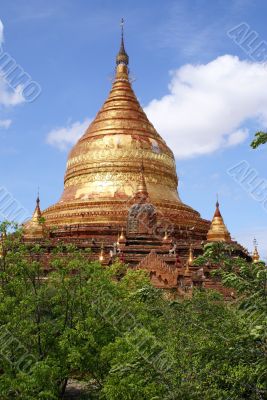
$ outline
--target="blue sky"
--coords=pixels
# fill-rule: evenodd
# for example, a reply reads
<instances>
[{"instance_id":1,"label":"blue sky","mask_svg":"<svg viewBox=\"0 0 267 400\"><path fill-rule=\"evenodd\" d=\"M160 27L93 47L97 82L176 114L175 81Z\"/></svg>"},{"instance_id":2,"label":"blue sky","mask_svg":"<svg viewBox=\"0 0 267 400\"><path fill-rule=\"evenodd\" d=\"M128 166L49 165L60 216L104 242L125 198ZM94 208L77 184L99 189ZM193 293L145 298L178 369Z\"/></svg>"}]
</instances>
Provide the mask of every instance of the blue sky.
<instances>
[{"instance_id":1,"label":"blue sky","mask_svg":"<svg viewBox=\"0 0 267 400\"><path fill-rule=\"evenodd\" d=\"M228 169L244 160L264 184L266 177L267 147L254 151L248 146L256 129L266 129L267 117L267 69L232 39L226 32L243 23L249 27L247 33L255 31L258 44L267 40L266 15L267 5L265 1L236 0L230 1L125 1L15 0L1 2L0 19L4 27L2 48L42 87L41 95L33 102L24 101L13 93L13 89L0 81L0 186L6 188L28 211L33 210L38 185L40 189L42 209L59 200L63 187L63 179L68 149L70 144L64 140L60 150L58 131L65 132L70 142L79 129L85 125L85 120L93 118L107 96L114 71L114 61L119 45L120 30L119 23L121 17L125 17L125 38L135 92L155 126L175 152L179 179L179 192L183 201L198 210L204 218L211 219L218 191L222 213L232 236L251 249L253 237L257 237L263 258L267 256L267 207L251 197L252 185L240 185L227 173ZM166 114L164 110L169 101L173 105ZM47 140L51 132L59 141Z\"/></svg>"}]
</instances>

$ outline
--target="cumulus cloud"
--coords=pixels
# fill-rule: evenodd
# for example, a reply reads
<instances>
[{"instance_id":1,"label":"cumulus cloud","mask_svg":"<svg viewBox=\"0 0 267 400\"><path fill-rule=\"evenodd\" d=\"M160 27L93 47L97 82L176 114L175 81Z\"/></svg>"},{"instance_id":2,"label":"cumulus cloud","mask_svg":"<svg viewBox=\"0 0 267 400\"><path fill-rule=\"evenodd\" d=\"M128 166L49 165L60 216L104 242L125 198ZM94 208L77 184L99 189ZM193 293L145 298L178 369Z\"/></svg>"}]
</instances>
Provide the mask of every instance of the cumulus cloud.
<instances>
[{"instance_id":1,"label":"cumulus cloud","mask_svg":"<svg viewBox=\"0 0 267 400\"><path fill-rule=\"evenodd\" d=\"M47 143L63 151L69 148L69 146L75 144L77 141L84 133L91 121L87 118L82 122L74 122L70 124L66 127L61 127L51 130L48 134L46 139Z\"/></svg>"},{"instance_id":2,"label":"cumulus cloud","mask_svg":"<svg viewBox=\"0 0 267 400\"><path fill-rule=\"evenodd\" d=\"M8 129L12 122L10 119L6 119L4 120L0 120L0 130L1 128Z\"/></svg>"},{"instance_id":3,"label":"cumulus cloud","mask_svg":"<svg viewBox=\"0 0 267 400\"><path fill-rule=\"evenodd\" d=\"M245 140L248 135L248 131L244 126L248 120L253 119L265 126L267 122L267 70L264 64L242 61L237 57L229 55L224 55L206 64L194 65L186 65L172 72L167 94L161 98L153 100L144 108L149 118L174 152L177 158L186 158L211 153L220 148L237 145Z\"/></svg>"},{"instance_id":4,"label":"cumulus cloud","mask_svg":"<svg viewBox=\"0 0 267 400\"><path fill-rule=\"evenodd\" d=\"M4 79L3 77L2 79L0 74L0 106L8 107L11 106L15 106L19 104L24 102L25 100L22 94L22 88L19 84L15 90L9 88L7 84Z\"/></svg>"}]
</instances>

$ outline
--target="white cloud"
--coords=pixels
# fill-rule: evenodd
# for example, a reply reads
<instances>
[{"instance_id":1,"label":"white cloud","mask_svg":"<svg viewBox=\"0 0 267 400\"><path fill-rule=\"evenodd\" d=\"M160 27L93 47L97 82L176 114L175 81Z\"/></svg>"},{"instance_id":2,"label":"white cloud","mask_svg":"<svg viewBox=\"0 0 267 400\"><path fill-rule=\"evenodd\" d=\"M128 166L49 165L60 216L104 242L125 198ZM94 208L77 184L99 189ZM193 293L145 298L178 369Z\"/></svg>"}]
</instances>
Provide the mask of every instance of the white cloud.
<instances>
[{"instance_id":1,"label":"white cloud","mask_svg":"<svg viewBox=\"0 0 267 400\"><path fill-rule=\"evenodd\" d=\"M228 146L234 146L244 141L248 136L248 129L247 129L243 128L245 129L240 129L230 134L226 139L227 139L226 144Z\"/></svg>"},{"instance_id":2,"label":"white cloud","mask_svg":"<svg viewBox=\"0 0 267 400\"><path fill-rule=\"evenodd\" d=\"M249 119L254 119L264 127L267 123L267 70L264 64L241 61L236 56L224 55L207 64L193 65L186 65L172 72L168 94L159 99L152 100L145 109L149 118L174 152L177 158L186 158L214 152L220 148L237 145L246 139L248 132L244 126Z\"/></svg>"},{"instance_id":3,"label":"white cloud","mask_svg":"<svg viewBox=\"0 0 267 400\"><path fill-rule=\"evenodd\" d=\"M0 106L8 107L11 106L15 106L24 102L25 100L22 94L22 88L19 84L15 90L9 88L7 84L4 79L0 77Z\"/></svg>"},{"instance_id":4,"label":"white cloud","mask_svg":"<svg viewBox=\"0 0 267 400\"><path fill-rule=\"evenodd\" d=\"M47 136L47 143L61 150L65 150L69 148L69 146L75 144L77 141L84 133L91 121L87 118L82 122L75 122L66 127L62 127L56 128L50 131Z\"/></svg>"},{"instance_id":5,"label":"white cloud","mask_svg":"<svg viewBox=\"0 0 267 400\"><path fill-rule=\"evenodd\" d=\"M4 120L0 120L0 130L1 128L8 129L12 122L10 119L6 119Z\"/></svg>"},{"instance_id":6,"label":"white cloud","mask_svg":"<svg viewBox=\"0 0 267 400\"><path fill-rule=\"evenodd\" d=\"M1 116L1 108L4 107L10 107L15 106L25 101L22 94L22 90L21 86L19 86L14 90L8 87L8 85L2 75L0 73L0 118ZM0 119L0 128L8 129L12 121L9 119ZM4 34L3 36L4 28L2 21L0 19L0 46L1 46L4 40Z\"/></svg>"}]
</instances>

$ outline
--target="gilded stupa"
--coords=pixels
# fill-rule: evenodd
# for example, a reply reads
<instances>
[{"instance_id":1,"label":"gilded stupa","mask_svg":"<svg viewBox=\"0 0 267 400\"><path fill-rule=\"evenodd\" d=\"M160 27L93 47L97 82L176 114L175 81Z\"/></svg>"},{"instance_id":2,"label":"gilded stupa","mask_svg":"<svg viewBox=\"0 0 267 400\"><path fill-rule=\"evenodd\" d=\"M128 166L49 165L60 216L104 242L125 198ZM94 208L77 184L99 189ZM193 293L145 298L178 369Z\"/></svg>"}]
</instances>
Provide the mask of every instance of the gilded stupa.
<instances>
[{"instance_id":1,"label":"gilded stupa","mask_svg":"<svg viewBox=\"0 0 267 400\"><path fill-rule=\"evenodd\" d=\"M93 121L69 153L64 181L64 190L60 199L56 204L41 212L38 197L36 207L32 217L24 226L24 240L30 245L37 241L44 249L46 264L52 248L60 242L74 244L81 249L91 249L87 256L92 260L97 260L107 266L111 264L118 258L130 268L147 270L152 283L159 288L174 289L183 295L194 286L204 286L220 290L227 295L221 284L213 280L209 270L215 266L207 266L206 271L194 265L194 258L203 253L203 245L208 241L226 241L235 246L236 253L249 258L244 248L232 240L221 215L218 203L212 222L202 219L197 211L182 202L178 193L178 182L174 154L146 116L135 95L129 75L129 58L124 45L123 27L122 25L121 44L116 59L116 68L115 75L109 95Z\"/></svg>"},{"instance_id":2,"label":"gilded stupa","mask_svg":"<svg viewBox=\"0 0 267 400\"><path fill-rule=\"evenodd\" d=\"M212 220L210 228L207 235L207 240L210 241L214 241L231 242L231 237L229 232L225 224L222 216L220 211L219 204L218 200L217 199L215 212Z\"/></svg>"},{"instance_id":3,"label":"gilded stupa","mask_svg":"<svg viewBox=\"0 0 267 400\"><path fill-rule=\"evenodd\" d=\"M121 44L116 60L116 74L110 92L105 102L93 121L80 139L70 152L68 159L64 182L64 190L59 202L45 210L43 214L48 227L76 226L88 226L112 226L118 229L122 226L126 226L127 214L137 191L140 179L140 166L143 165L144 177L149 195L150 201L155 207L158 215L166 226L166 221L177 230L194 229L193 233L204 239L209 227L209 222L200 218L200 214L196 211L182 202L177 191L178 181L175 162L173 153L148 119L139 103L133 90L129 74L129 58L125 50L123 33L122 29Z\"/></svg>"},{"instance_id":4,"label":"gilded stupa","mask_svg":"<svg viewBox=\"0 0 267 400\"><path fill-rule=\"evenodd\" d=\"M257 242L255 237L253 241L254 247L254 251L253 249L252 258L253 262L256 263L260 261L260 256L258 251L258 247Z\"/></svg>"},{"instance_id":5,"label":"gilded stupa","mask_svg":"<svg viewBox=\"0 0 267 400\"><path fill-rule=\"evenodd\" d=\"M36 206L33 213L32 217L29 221L28 220L24 226L24 234L25 238L30 239L39 239L44 237L45 232L44 225L42 219L42 215L40 207L40 204L39 193L36 200Z\"/></svg>"}]
</instances>

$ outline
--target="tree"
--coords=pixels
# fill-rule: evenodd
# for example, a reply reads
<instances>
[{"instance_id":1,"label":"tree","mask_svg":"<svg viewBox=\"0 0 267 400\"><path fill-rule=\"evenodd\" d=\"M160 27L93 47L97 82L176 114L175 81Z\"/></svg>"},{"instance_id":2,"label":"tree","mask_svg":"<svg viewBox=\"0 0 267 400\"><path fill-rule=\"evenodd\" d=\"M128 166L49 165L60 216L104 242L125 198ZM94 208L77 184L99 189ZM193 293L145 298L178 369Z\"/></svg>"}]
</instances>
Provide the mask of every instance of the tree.
<instances>
[{"instance_id":1,"label":"tree","mask_svg":"<svg viewBox=\"0 0 267 400\"><path fill-rule=\"evenodd\" d=\"M125 275L118 284L114 279L113 272L117 268L124 269L117 263L111 271L104 268L98 263L88 261L88 255L71 245L58 244L47 259L44 249L49 247L49 241L44 248L40 245L26 245L21 239L21 230L16 230L6 235L7 231L15 228L10 224L3 224L0 228L5 233L2 242L0 265L0 337L1 343L0 356L0 399L56 399L63 395L69 378L72 374L84 375L89 381L93 380L100 390L104 378L108 372L110 366L101 359L101 350L131 325L131 314L126 312L129 304L127 286L131 282L132 291L149 283L142 271L130 271L131 280ZM117 314L123 311L123 321L117 320ZM44 276L44 269L50 269L49 275Z\"/></svg>"},{"instance_id":2,"label":"tree","mask_svg":"<svg viewBox=\"0 0 267 400\"><path fill-rule=\"evenodd\" d=\"M251 142L251 146L254 150L255 149L261 145L267 143L267 133L260 131L256 133L255 136L254 140Z\"/></svg>"},{"instance_id":3,"label":"tree","mask_svg":"<svg viewBox=\"0 0 267 400\"><path fill-rule=\"evenodd\" d=\"M254 340L255 344L254 351L259 355L255 361L255 370L258 376L258 390L264 390L264 377L266 377L266 355L267 325L267 268L264 262L249 262L242 258L233 256L231 246L223 243L212 243L205 245L203 255L196 260L197 265L211 264L216 265L220 268L214 272L214 276L219 276L224 285L234 290L236 294L236 300L232 306L236 308L246 328L248 335Z\"/></svg>"},{"instance_id":4,"label":"tree","mask_svg":"<svg viewBox=\"0 0 267 400\"><path fill-rule=\"evenodd\" d=\"M107 400L132 399L197 399L201 398L210 399L260 399L258 376L259 372L254 368L259 357L254 339L248 334L246 326L238 312L227 305L219 294L206 291L196 291L192 299L180 300L169 302L161 298L151 300L142 296L139 301L145 302L150 321L143 329L138 329L127 333L108 345L103 351L105 355L110 361L111 368L106 378L102 392ZM142 346L137 350L135 337L142 338Z\"/></svg>"},{"instance_id":5,"label":"tree","mask_svg":"<svg viewBox=\"0 0 267 400\"><path fill-rule=\"evenodd\" d=\"M209 243L204 246L204 253L194 263L198 265L206 265L204 264L215 265L219 268L213 274L220 277L224 285L235 290L237 296L236 305L240 311L243 311L243 316L250 324L251 334L265 342L267 337L266 335L267 329L267 317L266 313L267 307L267 269L264 262L249 262L243 258L234 256L232 246L221 242Z\"/></svg>"},{"instance_id":6,"label":"tree","mask_svg":"<svg viewBox=\"0 0 267 400\"><path fill-rule=\"evenodd\" d=\"M112 267L104 267L97 262L90 262L87 254L70 245L60 244L47 256L45 249L50 245L26 245L21 239L21 232L16 230L11 234L7 234L2 243L0 267L0 396L2 400L17 399L57 399L62 397L69 378L74 377L88 382L97 399L105 400L200 399L239 400L243 399L260 400L263 392L263 379L261 366L264 360L263 336L251 334L251 323L241 310L241 300L232 304L226 303L218 293L203 290L195 291L192 299L169 301L164 292L151 286L147 274L143 271L129 270L117 260ZM206 247L203 257L196 262L217 262L221 270L228 274L234 273L238 260L231 264L231 249L217 245ZM241 290L242 295L249 298L252 303L264 305L262 293L262 276L256 272L250 276L250 285ZM257 296L252 295L255 281L259 283L256 290ZM44 269L50 269L49 275L44 275ZM222 280L227 284L226 276L221 275ZM9 231L6 224L1 230ZM239 278L244 282L245 273Z\"/></svg>"}]
</instances>

